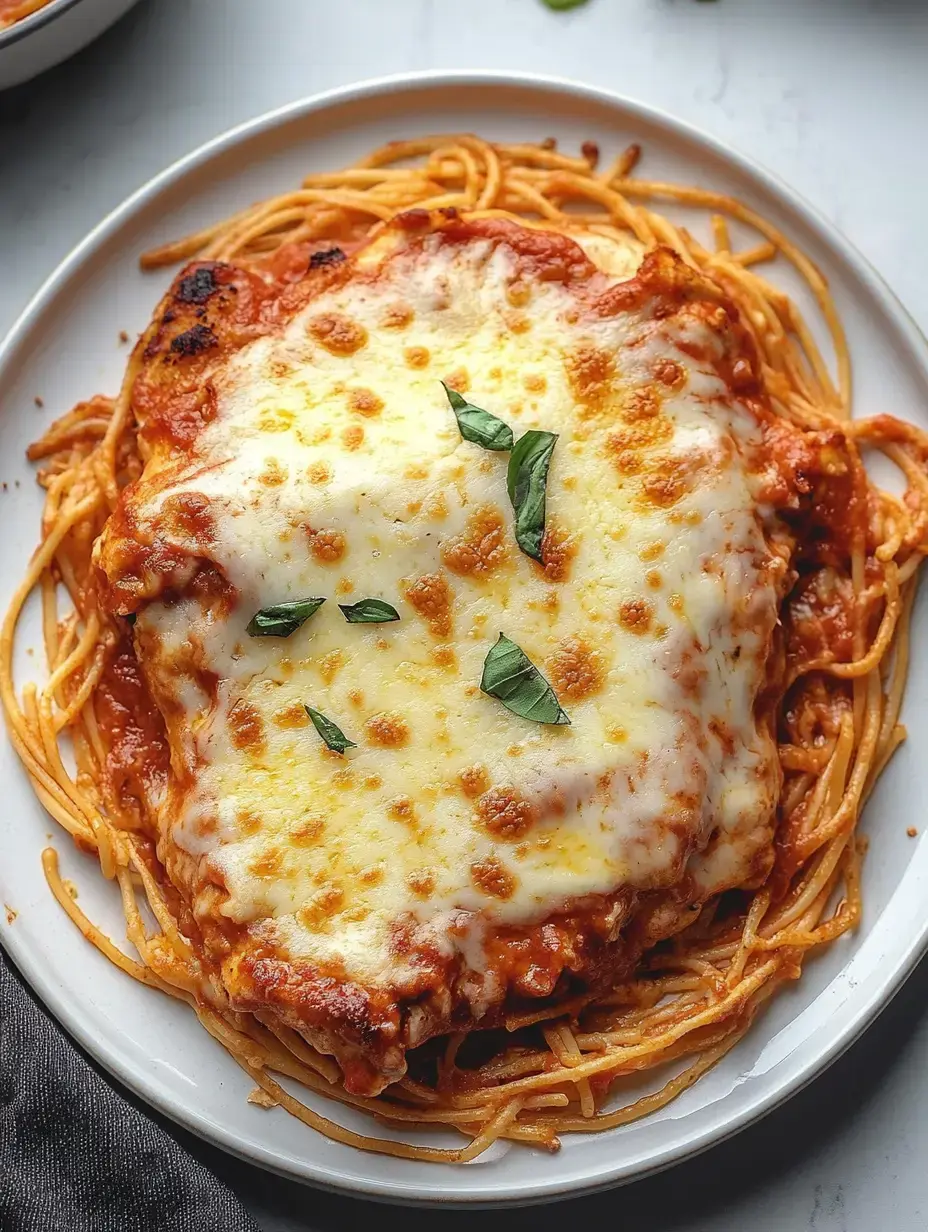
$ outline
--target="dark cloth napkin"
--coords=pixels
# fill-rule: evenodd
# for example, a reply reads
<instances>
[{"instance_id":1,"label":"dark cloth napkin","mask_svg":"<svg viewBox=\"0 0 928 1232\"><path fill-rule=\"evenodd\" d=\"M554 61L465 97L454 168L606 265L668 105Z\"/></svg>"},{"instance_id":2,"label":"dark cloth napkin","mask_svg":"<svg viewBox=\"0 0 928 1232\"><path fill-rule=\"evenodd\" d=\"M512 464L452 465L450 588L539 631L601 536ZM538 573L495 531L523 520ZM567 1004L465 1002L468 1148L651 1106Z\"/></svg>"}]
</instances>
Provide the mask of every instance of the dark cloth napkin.
<instances>
[{"instance_id":1,"label":"dark cloth napkin","mask_svg":"<svg viewBox=\"0 0 928 1232\"><path fill-rule=\"evenodd\" d=\"M120 1094L97 1072L33 998L0 949L0 1232L260 1232L232 1192L159 1126Z\"/></svg>"}]
</instances>

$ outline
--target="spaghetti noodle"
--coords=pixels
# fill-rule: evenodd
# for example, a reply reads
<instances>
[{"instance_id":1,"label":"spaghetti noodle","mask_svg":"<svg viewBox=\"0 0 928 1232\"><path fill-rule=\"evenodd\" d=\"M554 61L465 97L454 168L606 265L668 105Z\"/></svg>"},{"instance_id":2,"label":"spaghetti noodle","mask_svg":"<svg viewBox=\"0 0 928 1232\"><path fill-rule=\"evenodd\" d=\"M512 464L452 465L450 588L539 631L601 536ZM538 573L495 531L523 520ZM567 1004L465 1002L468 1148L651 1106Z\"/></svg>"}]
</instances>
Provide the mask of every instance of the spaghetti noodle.
<instances>
[{"instance_id":1,"label":"spaghetti noodle","mask_svg":"<svg viewBox=\"0 0 928 1232\"><path fill-rule=\"evenodd\" d=\"M90 552L125 485L141 473L131 406L133 362L116 399L95 397L59 419L29 451L46 492L41 544L11 604L0 634L0 689L11 738L44 807L118 885L136 958L128 957L85 916L61 880L55 850L46 849L42 863L53 894L84 936L129 976L186 1002L264 1093L256 1102L278 1105L328 1137L359 1148L418 1160L466 1163L501 1138L556 1150L561 1134L609 1129L648 1115L687 1089L741 1038L762 1005L784 981L798 979L807 953L852 929L861 917L859 812L905 732L899 720L908 663L908 631L918 567L928 548L928 436L887 416L851 421L851 367L842 327L825 281L808 257L749 207L718 193L637 178L640 150L634 145L601 172L591 145L577 158L560 153L552 144L492 144L467 134L392 142L344 171L308 176L300 189L252 206L209 228L141 256L142 267L151 270L198 255L260 268L302 258L326 241L359 242L403 210L454 208L469 216L514 216L525 225L614 237L632 234L644 246L667 245L722 287L754 341L765 387L776 413L803 428L840 430L853 462L848 500L859 510L844 551L832 550L814 560L831 571L828 612L798 586L783 608L788 676L778 729L782 783L774 869L760 889L721 896L704 907L693 924L646 956L634 977L605 994L510 1018L478 1057L462 1060L463 1035L452 1035L408 1076L374 1099L346 1092L335 1063L269 1016L236 1012L189 937L189 916L157 861L145 820L124 809L106 785L108 739L101 683L115 656L125 649L123 630L98 606ZM319 1114L282 1085L283 1079L370 1114L394 1130L454 1129L470 1140L457 1150L360 1135ZM791 263L806 282L830 331L838 367L834 379L797 307L756 269L777 256ZM34 592L39 596L49 679L14 690L13 652L23 606ZM906 484L902 497L873 487L860 460L863 450L879 450L897 465ZM709 214L713 248L656 209L661 200ZM622 1106L622 1078L664 1070L659 1090ZM760 236L745 249L733 245L732 222ZM157 926L145 924L143 903Z\"/></svg>"}]
</instances>

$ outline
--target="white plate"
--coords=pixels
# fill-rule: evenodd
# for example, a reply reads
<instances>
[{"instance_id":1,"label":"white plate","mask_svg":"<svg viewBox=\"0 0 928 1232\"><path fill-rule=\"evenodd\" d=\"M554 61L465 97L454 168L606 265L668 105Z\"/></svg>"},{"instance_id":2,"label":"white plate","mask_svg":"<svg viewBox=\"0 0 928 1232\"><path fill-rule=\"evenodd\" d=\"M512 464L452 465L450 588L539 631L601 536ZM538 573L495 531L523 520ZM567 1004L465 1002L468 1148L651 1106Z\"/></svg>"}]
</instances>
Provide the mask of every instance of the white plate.
<instances>
[{"instance_id":1,"label":"white plate","mask_svg":"<svg viewBox=\"0 0 928 1232\"><path fill-rule=\"evenodd\" d=\"M22 83L75 54L95 39L135 4L138 0L52 0L35 12L0 31L0 90Z\"/></svg>"},{"instance_id":2,"label":"white plate","mask_svg":"<svg viewBox=\"0 0 928 1232\"><path fill-rule=\"evenodd\" d=\"M19 913L10 925L0 911L2 941L46 1005L100 1063L153 1106L213 1143L264 1167L323 1186L411 1202L527 1202L586 1192L667 1166L732 1134L795 1092L841 1053L885 1005L925 950L928 928L928 842L905 835L928 795L928 762L917 753L928 737L928 660L916 635L906 711L912 737L891 765L867 809L865 825L873 840L864 871L865 911L862 929L808 962L801 982L777 995L733 1053L678 1100L643 1122L598 1135L569 1136L555 1158L503 1143L470 1166L427 1165L362 1153L323 1139L282 1112L247 1105L248 1079L185 1008L125 978L84 941L50 897L38 856L55 827L40 809L9 746L0 747L0 773L6 798L0 900ZM50 420L84 396L117 389L126 355L118 331L141 331L169 275L141 275L135 263L139 251L294 184L308 171L337 168L388 139L444 130L472 130L496 139L536 140L554 134L566 149L596 139L607 158L633 139L645 146L644 173L730 191L758 208L801 244L829 278L849 334L855 365L857 414L890 411L928 426L928 346L895 300L851 247L785 186L718 143L649 108L579 85L508 74L443 74L398 78L347 88L283 109L224 135L156 178L101 224L47 281L0 350L0 467L3 547L0 580L3 601L21 575L38 532L40 498L22 452ZM66 874L78 884L82 908L119 939L124 931L117 893L60 833L53 834ZM324 1111L372 1133L368 1118L329 1106ZM798 290L788 268L773 273L787 290ZM926 607L918 604L915 629L924 629ZM36 661L22 658L21 679Z\"/></svg>"}]
</instances>

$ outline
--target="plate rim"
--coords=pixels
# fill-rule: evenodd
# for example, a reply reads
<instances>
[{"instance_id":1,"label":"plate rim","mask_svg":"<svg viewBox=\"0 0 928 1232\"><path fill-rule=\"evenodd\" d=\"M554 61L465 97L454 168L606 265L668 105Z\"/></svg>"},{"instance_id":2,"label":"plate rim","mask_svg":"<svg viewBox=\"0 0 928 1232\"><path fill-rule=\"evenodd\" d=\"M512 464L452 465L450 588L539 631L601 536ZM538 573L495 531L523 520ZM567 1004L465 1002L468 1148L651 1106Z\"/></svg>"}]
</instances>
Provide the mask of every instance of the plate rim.
<instances>
[{"instance_id":1,"label":"plate rim","mask_svg":"<svg viewBox=\"0 0 928 1232\"><path fill-rule=\"evenodd\" d=\"M303 117L337 106L424 87L512 86L586 101L626 115L635 115L693 146L707 150L777 198L798 215L825 247L833 250L858 277L902 336L928 380L928 339L885 280L837 227L778 175L724 141L673 114L631 96L556 75L520 71L459 69L404 72L376 77L322 91L265 112L209 139L150 178L101 219L50 273L17 316L0 346L0 377L40 318L77 270L147 203L192 171L241 143ZM474 1208L531 1205L587 1195L660 1172L725 1141L780 1106L833 1064L860 1036L896 995L928 948L927 916L830 1044L806 1061L775 1090L757 1096L723 1125L704 1127L687 1140L662 1150L644 1167L628 1163L602 1167L584 1183L555 1177L476 1190L446 1185L441 1196L417 1193L415 1185L399 1180L341 1178L336 1168L304 1161L299 1172L284 1166L268 1148L244 1149L235 1131L157 1091L139 1067L118 1068L105 1046L101 1046L41 964L31 962L14 929L0 930L0 944L47 1011L107 1073L161 1115L231 1155L276 1174L337 1193L361 1195L390 1203Z\"/></svg>"},{"instance_id":2,"label":"plate rim","mask_svg":"<svg viewBox=\"0 0 928 1232\"><path fill-rule=\"evenodd\" d=\"M50 0L46 4L0 32L0 52L31 34L52 23L83 0Z\"/></svg>"}]
</instances>

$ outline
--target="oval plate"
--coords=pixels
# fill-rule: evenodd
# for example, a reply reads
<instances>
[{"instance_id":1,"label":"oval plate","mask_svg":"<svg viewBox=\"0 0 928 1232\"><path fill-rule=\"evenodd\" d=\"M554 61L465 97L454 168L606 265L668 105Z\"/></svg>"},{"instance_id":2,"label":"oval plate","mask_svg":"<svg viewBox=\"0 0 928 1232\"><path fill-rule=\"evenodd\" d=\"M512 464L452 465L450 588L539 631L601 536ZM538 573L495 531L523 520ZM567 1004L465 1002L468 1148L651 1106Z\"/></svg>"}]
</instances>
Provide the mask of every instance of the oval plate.
<instances>
[{"instance_id":1,"label":"oval plate","mask_svg":"<svg viewBox=\"0 0 928 1232\"><path fill-rule=\"evenodd\" d=\"M115 887L102 881L95 861L79 855L39 807L9 745L0 745L7 824L0 878L0 937L20 969L50 1010L99 1063L154 1107L212 1143L265 1168L325 1187L405 1202L525 1203L585 1193L663 1168L731 1135L776 1106L836 1058L878 1013L915 965L928 941L928 843L905 835L928 793L928 763L915 752L928 737L928 659L915 636L906 708L911 740L896 756L867 807L865 826L873 841L864 868L864 921L859 931L808 961L801 981L777 994L742 1042L678 1101L641 1122L601 1134L568 1136L555 1158L502 1142L473 1164L457 1167L424 1164L363 1153L322 1138L278 1109L267 1111L245 1102L251 1083L186 1008L129 980L86 943L54 902L42 876L39 856L50 837L62 855L63 872L78 886L81 907L118 941L125 931ZM760 210L803 246L829 279L847 328L855 365L857 413L888 411L928 426L928 346L896 300L858 254L820 216L775 178L708 137L645 106L569 82L508 74L426 74L369 82L294 104L233 130L166 170L101 223L44 284L0 350L0 444L4 546L0 575L4 607L37 539L41 498L23 451L49 421L81 398L118 389L127 351L118 334L144 328L170 273L141 274L137 253L296 184L309 171L342 167L388 139L439 131L475 131L496 140L535 140L554 135L565 150L594 139L607 159L634 139L644 147L643 174L726 190ZM375 1132L370 1118L320 1101L315 1106L364 1132ZM770 277L793 295L800 291L788 267L776 266ZM19 681L34 673L38 655L19 660ZM918 603L914 629L925 628L926 607Z\"/></svg>"}]
</instances>

